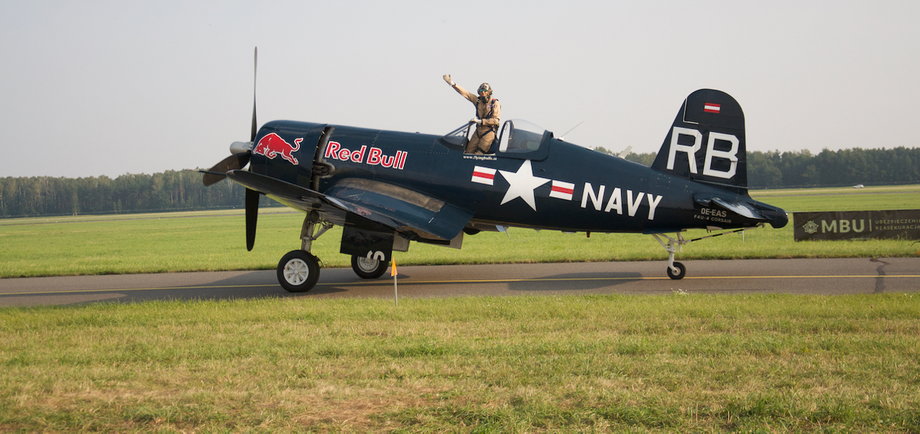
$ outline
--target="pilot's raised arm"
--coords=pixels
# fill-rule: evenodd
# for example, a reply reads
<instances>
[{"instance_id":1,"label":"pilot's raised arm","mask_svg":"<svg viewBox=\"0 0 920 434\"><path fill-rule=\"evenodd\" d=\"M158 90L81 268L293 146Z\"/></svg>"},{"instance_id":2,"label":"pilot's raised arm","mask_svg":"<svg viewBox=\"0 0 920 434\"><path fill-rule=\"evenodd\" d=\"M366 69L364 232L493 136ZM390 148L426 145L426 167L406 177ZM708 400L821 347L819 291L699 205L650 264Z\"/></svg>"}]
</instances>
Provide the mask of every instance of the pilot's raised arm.
<instances>
[{"instance_id":1,"label":"pilot's raised arm","mask_svg":"<svg viewBox=\"0 0 920 434\"><path fill-rule=\"evenodd\" d=\"M445 74L442 78L456 91L475 106L477 116L470 121L477 124L476 132L464 152L478 154L489 153L500 124L501 108L499 100L492 97L492 87L487 83L482 83L477 90L478 96L467 91L453 80L450 74Z\"/></svg>"},{"instance_id":2,"label":"pilot's raised arm","mask_svg":"<svg viewBox=\"0 0 920 434\"><path fill-rule=\"evenodd\" d=\"M445 74L442 78L456 91L466 99L475 105L478 101L478 96L475 94L469 92L464 88L452 80L451 74Z\"/></svg>"}]
</instances>

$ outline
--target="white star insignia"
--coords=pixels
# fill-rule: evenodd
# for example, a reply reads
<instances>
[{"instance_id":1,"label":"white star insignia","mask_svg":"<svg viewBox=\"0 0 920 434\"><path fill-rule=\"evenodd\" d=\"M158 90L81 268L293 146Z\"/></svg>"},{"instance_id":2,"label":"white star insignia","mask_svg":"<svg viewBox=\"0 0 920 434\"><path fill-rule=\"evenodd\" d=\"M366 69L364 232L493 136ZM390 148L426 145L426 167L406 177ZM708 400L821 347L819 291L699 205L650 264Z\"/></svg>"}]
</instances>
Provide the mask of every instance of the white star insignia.
<instances>
[{"instance_id":1,"label":"white star insignia","mask_svg":"<svg viewBox=\"0 0 920 434\"><path fill-rule=\"evenodd\" d=\"M550 181L550 179L545 178L535 177L532 172L531 161L527 159L521 166L517 172L499 171L504 178L509 183L509 187L501 203L502 205L516 198L520 198L524 201L536 212L536 208L534 194L534 189Z\"/></svg>"}]
</instances>

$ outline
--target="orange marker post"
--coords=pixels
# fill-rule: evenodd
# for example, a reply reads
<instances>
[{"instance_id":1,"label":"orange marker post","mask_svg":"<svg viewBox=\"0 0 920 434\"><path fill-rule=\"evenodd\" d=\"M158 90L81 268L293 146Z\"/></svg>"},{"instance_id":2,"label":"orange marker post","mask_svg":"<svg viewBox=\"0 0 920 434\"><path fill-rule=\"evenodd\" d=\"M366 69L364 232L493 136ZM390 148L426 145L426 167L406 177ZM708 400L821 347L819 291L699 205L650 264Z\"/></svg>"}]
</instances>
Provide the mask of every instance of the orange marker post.
<instances>
[{"instance_id":1,"label":"orange marker post","mask_svg":"<svg viewBox=\"0 0 920 434\"><path fill-rule=\"evenodd\" d=\"M396 305L398 305L398 295L397 274L398 276L397 266L395 258L392 259L391 276L393 277L394 287L394 300Z\"/></svg>"}]
</instances>

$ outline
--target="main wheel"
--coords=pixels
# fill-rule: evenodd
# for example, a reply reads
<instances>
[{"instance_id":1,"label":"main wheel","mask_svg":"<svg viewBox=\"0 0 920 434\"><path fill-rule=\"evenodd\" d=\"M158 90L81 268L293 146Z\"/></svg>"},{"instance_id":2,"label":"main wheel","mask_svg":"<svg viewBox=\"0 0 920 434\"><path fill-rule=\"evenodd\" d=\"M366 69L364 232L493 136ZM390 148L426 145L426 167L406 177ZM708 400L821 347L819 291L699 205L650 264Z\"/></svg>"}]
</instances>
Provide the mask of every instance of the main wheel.
<instances>
[{"instance_id":1,"label":"main wheel","mask_svg":"<svg viewBox=\"0 0 920 434\"><path fill-rule=\"evenodd\" d=\"M352 256L351 264L354 271L359 277L366 279L374 279L378 278L384 274L388 266L388 261L383 261L360 256Z\"/></svg>"},{"instance_id":2,"label":"main wheel","mask_svg":"<svg viewBox=\"0 0 920 434\"><path fill-rule=\"evenodd\" d=\"M673 262L674 267L678 269L678 272L675 274L671 267L667 267L667 273L668 277L674 280L680 280L685 276L686 272L686 268L682 263L678 262Z\"/></svg>"},{"instance_id":3,"label":"main wheel","mask_svg":"<svg viewBox=\"0 0 920 434\"><path fill-rule=\"evenodd\" d=\"M305 292L311 290L317 283L319 276L319 268L318 259L308 252L301 250L294 250L283 256L278 265L277 270L277 277L279 282L284 289L290 292Z\"/></svg>"}]
</instances>

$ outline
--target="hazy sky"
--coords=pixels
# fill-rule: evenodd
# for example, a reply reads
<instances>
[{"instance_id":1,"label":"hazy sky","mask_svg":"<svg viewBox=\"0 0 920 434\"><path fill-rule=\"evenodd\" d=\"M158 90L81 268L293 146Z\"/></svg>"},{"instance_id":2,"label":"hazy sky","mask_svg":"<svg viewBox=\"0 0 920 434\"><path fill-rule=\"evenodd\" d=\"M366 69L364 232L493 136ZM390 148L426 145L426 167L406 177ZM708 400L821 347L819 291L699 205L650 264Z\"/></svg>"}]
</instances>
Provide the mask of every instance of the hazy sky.
<instances>
[{"instance_id":1,"label":"hazy sky","mask_svg":"<svg viewBox=\"0 0 920 434\"><path fill-rule=\"evenodd\" d=\"M231 141L248 140L252 101L252 49L259 46L258 98L259 124L278 118L442 134L471 118L474 109L440 79L447 72L469 90L488 80L503 104L503 118L523 118L556 132L557 136L583 121L566 139L583 146L656 153L684 97L698 88L717 88L734 96L745 110L749 151L918 146L915 116L920 95L920 7L919 1L512 1L194 1L0 0L0 176L112 176L210 166L226 156Z\"/></svg>"}]
</instances>

